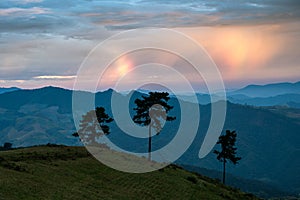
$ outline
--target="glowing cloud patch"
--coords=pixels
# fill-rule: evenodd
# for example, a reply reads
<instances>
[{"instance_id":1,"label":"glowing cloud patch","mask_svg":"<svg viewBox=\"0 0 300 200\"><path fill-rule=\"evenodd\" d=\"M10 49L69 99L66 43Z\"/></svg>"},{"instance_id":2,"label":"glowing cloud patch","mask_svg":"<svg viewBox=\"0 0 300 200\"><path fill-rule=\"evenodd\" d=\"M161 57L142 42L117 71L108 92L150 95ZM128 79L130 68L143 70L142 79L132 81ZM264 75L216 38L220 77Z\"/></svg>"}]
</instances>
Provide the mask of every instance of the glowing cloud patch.
<instances>
[{"instance_id":1,"label":"glowing cloud patch","mask_svg":"<svg viewBox=\"0 0 300 200\"><path fill-rule=\"evenodd\" d=\"M36 79L52 79L50 80L59 79L74 79L77 77L75 76L50 76L46 75L44 76L37 76L33 78Z\"/></svg>"},{"instance_id":2,"label":"glowing cloud patch","mask_svg":"<svg viewBox=\"0 0 300 200\"><path fill-rule=\"evenodd\" d=\"M273 33L281 29L279 27L275 27L271 26L257 26L249 27L237 26L225 27L211 28L185 29L184 32L189 34L193 38L203 45L221 70L224 77L224 79L231 80L243 77L248 77L255 72L260 71L268 66L268 63L275 58L282 48L282 37Z\"/></svg>"},{"instance_id":3,"label":"glowing cloud patch","mask_svg":"<svg viewBox=\"0 0 300 200\"><path fill-rule=\"evenodd\" d=\"M46 14L51 13L49 9L47 9L39 7L26 8L22 8L12 7L14 8L0 9L0 16L11 16L11 15L15 16L34 15Z\"/></svg>"}]
</instances>

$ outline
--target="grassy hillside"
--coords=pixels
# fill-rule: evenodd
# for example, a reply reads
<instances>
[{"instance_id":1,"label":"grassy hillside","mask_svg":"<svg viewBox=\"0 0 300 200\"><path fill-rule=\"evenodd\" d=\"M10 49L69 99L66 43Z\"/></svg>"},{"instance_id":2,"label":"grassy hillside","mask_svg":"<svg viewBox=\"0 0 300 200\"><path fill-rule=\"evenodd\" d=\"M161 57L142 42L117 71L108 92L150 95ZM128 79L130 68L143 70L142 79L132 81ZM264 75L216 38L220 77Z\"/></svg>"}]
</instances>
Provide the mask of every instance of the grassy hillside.
<instances>
[{"instance_id":1,"label":"grassy hillside","mask_svg":"<svg viewBox=\"0 0 300 200\"><path fill-rule=\"evenodd\" d=\"M257 180L247 179L235 176L227 172L226 177L226 184L233 187L238 188L243 191L246 192L251 193L257 196L258 197L265 199L287 199L288 196L296 196L283 191L282 191L276 187L271 184L268 184L265 182ZM222 171L212 170L195 166L180 165L180 166L189 171L196 172L205 176L212 178L218 179L222 179Z\"/></svg>"},{"instance_id":2,"label":"grassy hillside","mask_svg":"<svg viewBox=\"0 0 300 200\"><path fill-rule=\"evenodd\" d=\"M223 185L211 179L195 174L186 171L173 165L162 170L150 173L140 174L135 174L123 173L106 167L96 160L82 147L65 147L61 146L55 147L44 146L42 147L37 147L0 152L0 199L105 199L234 199L256 199L253 195L243 193L237 190Z\"/></svg>"}]
</instances>

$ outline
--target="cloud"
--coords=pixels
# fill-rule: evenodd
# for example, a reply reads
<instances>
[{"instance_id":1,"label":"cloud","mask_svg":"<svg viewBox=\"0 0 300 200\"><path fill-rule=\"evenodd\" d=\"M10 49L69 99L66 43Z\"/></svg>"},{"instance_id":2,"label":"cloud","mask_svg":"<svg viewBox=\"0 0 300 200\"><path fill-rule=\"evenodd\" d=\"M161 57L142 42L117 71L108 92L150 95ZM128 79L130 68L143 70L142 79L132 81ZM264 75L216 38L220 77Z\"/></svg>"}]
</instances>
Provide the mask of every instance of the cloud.
<instances>
[{"instance_id":1,"label":"cloud","mask_svg":"<svg viewBox=\"0 0 300 200\"><path fill-rule=\"evenodd\" d=\"M21 84L25 82L25 80L0 80L0 83L5 84L9 83L8 84L14 83L18 83Z\"/></svg>"},{"instance_id":2,"label":"cloud","mask_svg":"<svg viewBox=\"0 0 300 200\"><path fill-rule=\"evenodd\" d=\"M39 7L25 8L11 7L13 8L10 8L0 9L0 16L15 16L13 17L19 16L36 15L51 13L49 9Z\"/></svg>"},{"instance_id":3,"label":"cloud","mask_svg":"<svg viewBox=\"0 0 300 200\"><path fill-rule=\"evenodd\" d=\"M43 0L11 0L9 1L21 4L24 4L37 3L43 2Z\"/></svg>"},{"instance_id":4,"label":"cloud","mask_svg":"<svg viewBox=\"0 0 300 200\"><path fill-rule=\"evenodd\" d=\"M0 32L19 32L31 34L44 33L63 35L67 37L80 37L84 39L96 39L97 35L101 31L116 31L148 27L178 28L183 27L238 25L246 25L267 24L291 21L299 21L300 17L300 4L298 1L288 0L283 3L279 0L269 0L263 1L255 0L247 1L241 0L233 1L224 1L210 0L212 1L176 0L172 1L166 0L132 0L128 1L116 0L112 1L104 0L99 1L93 0L86 1L80 0L67 0L63 1L53 0L12 0L0 3ZM32 3L36 7L29 7ZM26 16L25 18L20 16Z\"/></svg>"},{"instance_id":5,"label":"cloud","mask_svg":"<svg viewBox=\"0 0 300 200\"><path fill-rule=\"evenodd\" d=\"M296 81L300 79L298 71L300 70L299 59L299 55L300 49L299 45L300 39L300 22L294 22L290 23L271 25L227 26L188 28L180 28L179 30L195 39L201 46L202 44L219 68L224 80L228 82L248 82L245 84L250 84L254 82L260 81L261 83L289 81Z\"/></svg>"},{"instance_id":6,"label":"cloud","mask_svg":"<svg viewBox=\"0 0 300 200\"><path fill-rule=\"evenodd\" d=\"M73 76L68 75L70 76L58 76L48 75L45 75L41 76L32 77L35 79L42 79L51 80L55 80L70 79L74 79L78 76L73 75Z\"/></svg>"},{"instance_id":7,"label":"cloud","mask_svg":"<svg viewBox=\"0 0 300 200\"><path fill-rule=\"evenodd\" d=\"M110 29L127 29L147 27L186 27L205 26L228 25L243 25L266 24L289 21L297 21L300 17L300 3L296 3L295 1L289 0L284 3L278 0L272 1L250 1L238 0L233 2L227 1L222 1L222 2L214 0L210 1L198 1L196 2L191 0L183 1L177 1L146 0L142 1L130 1L128 4L115 1L109 4L101 3L96 4L92 7L87 6L84 10L75 10L73 11L79 13L81 17L85 17L92 22L98 25L103 25Z\"/></svg>"},{"instance_id":8,"label":"cloud","mask_svg":"<svg viewBox=\"0 0 300 200\"><path fill-rule=\"evenodd\" d=\"M42 35L40 36L24 34L3 34L0 38L0 61L1 59L0 68L0 79L5 80L16 80L14 79L30 80L34 77L51 75L54 76L70 76L76 73L81 63L90 50L96 45L92 41L85 40L66 38L62 36L58 37L57 35Z\"/></svg>"},{"instance_id":9,"label":"cloud","mask_svg":"<svg viewBox=\"0 0 300 200\"><path fill-rule=\"evenodd\" d=\"M33 15L49 14L50 10L53 12L52 18L67 19L71 24L64 27L67 29L76 24L85 24L94 23L90 26L104 26L110 29L127 29L147 27L181 27L206 26L225 25L242 24L271 23L279 21L294 20L299 20L300 16L300 5L299 1L289 0L283 2L280 0L269 0L263 1L255 0L247 1L241 0L233 1L221 1L213 0L209 1L179 0L172 1L166 0L160 0L120 1L122 0L108 1L104 0L98 1L92 0L88 1L76 0L67 0L63 1L51 0L12 0L11 3L2 3L4 8L5 9L1 9L0 16L20 14ZM39 7L30 8L26 7L18 8L20 4L39 3ZM46 19L37 17L37 21L43 22ZM30 21L26 22L22 23L33 23Z\"/></svg>"},{"instance_id":10,"label":"cloud","mask_svg":"<svg viewBox=\"0 0 300 200\"><path fill-rule=\"evenodd\" d=\"M290 27L299 26L300 12L300 1L290 0L239 0L233 1L205 0L131 0L127 1L119 0L66 0L62 1L56 0L9 0L0 2L0 80L6 80L7 84L17 83L12 80L22 80L28 85L48 84L57 81L63 84L70 84L74 79L65 79L61 77L73 76L77 71L83 59L93 47L110 36L123 30L148 27L155 27L189 29L193 32L192 38L205 37L199 41L207 46L219 63L226 65L223 69L223 73L237 79L247 79L250 75L258 77L260 72L264 74L263 78L276 74L288 76L299 76L295 69L299 69L299 38L299 29ZM211 29L205 33L192 30L195 26ZM229 38L239 39L240 42L223 41ZM244 27L254 31L241 31ZM219 31L224 27L231 31ZM277 40L275 36L281 37L282 41ZM210 43L215 37L219 40ZM239 54L233 49L240 49ZM265 35L267 27L269 32ZM288 45L283 49L282 45ZM288 72L284 73L285 68Z\"/></svg>"}]
</instances>

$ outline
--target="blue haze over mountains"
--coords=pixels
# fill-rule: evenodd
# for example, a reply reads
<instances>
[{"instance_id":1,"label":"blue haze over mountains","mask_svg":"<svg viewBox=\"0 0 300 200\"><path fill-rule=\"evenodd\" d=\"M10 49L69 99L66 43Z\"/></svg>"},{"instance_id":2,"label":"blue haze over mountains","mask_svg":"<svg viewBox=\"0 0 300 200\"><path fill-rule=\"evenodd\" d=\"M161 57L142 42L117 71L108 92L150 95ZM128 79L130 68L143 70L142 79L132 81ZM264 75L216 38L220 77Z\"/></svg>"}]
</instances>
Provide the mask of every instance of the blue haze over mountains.
<instances>
[{"instance_id":1,"label":"blue haze over mountains","mask_svg":"<svg viewBox=\"0 0 300 200\"><path fill-rule=\"evenodd\" d=\"M300 130L300 111L299 107L300 101L300 82L292 84L288 83L274 84L263 86L249 86L239 90L228 93L227 115L224 128L236 130L238 134L237 146L239 155L243 158L237 166L228 166L228 171L234 177L239 177L243 180L256 180L256 185L263 184L266 189L255 187L250 192L267 196L271 196L277 194L270 192L270 188L276 188L283 193L300 193L300 176L299 172L300 166ZM13 143L14 147L20 147L51 143L70 145L81 145L77 138L72 137L72 133L76 131L72 117L72 91L60 88L47 87L33 90L22 90L18 89L0 94L0 143L9 142ZM210 120L210 106L209 98L204 94L198 94L198 98L203 105L199 105L201 113L200 125L195 139L188 150L176 163L187 166L221 171L221 165L211 153L201 161L197 156ZM119 129L114 121L111 125L111 133L108 137L115 143L128 150L139 152L147 152L147 140L130 137ZM178 118L173 122L167 123L160 135L153 138L153 149L158 149L170 142L176 133L180 119L180 109L177 99L173 98L169 101L174 107L170 114ZM104 106L111 116L110 102L111 94L115 91L111 90L96 93L95 100L96 106ZM137 92L132 92L132 97L130 101L130 108L134 106L134 99L144 94ZM185 104L191 104L187 96L181 96ZM125 95L119 94L119 98L125 98ZM87 92L82 92L86 95L92 95ZM236 185L242 188L244 184Z\"/></svg>"},{"instance_id":2,"label":"blue haze over mountains","mask_svg":"<svg viewBox=\"0 0 300 200\"><path fill-rule=\"evenodd\" d=\"M291 107L300 108L300 81L295 83L282 83L263 85L250 85L241 89L229 92L227 92L227 98L230 102L239 104L243 104L257 106L286 106ZM206 104L210 103L210 95L203 93L198 93L197 96L198 102L201 104ZM189 95L180 95L179 98L183 100L195 103Z\"/></svg>"}]
</instances>

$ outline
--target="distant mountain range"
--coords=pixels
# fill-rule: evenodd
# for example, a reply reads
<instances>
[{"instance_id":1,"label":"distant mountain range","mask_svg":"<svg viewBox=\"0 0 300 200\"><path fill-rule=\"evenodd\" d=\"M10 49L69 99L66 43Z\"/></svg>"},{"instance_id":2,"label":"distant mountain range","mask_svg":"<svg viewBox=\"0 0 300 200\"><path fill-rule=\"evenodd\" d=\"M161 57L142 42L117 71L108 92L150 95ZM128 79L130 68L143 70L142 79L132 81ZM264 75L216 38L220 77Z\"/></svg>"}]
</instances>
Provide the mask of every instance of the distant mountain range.
<instances>
[{"instance_id":1,"label":"distant mountain range","mask_svg":"<svg viewBox=\"0 0 300 200\"><path fill-rule=\"evenodd\" d=\"M267 185L271 185L278 189L292 193L300 193L300 174L298 173L300 166L300 157L298 156L300 152L300 131L299 109L293 108L283 109L275 107L262 108L245 105L241 105L228 103L227 114L224 129L236 130L238 134L237 146L239 155L243 158L237 166L228 165L228 172L235 176L258 181ZM79 141L71 135L75 130L74 123L72 117L72 91L53 87L48 87L44 88L31 90L20 90L0 94L0 145L6 142L11 142L16 147L52 143L70 145L82 145ZM211 153L201 161L198 157L199 150L210 121L211 109L210 104L199 106L201 112L200 127L193 143L184 155L176 162L183 165L205 168L216 170L221 170L221 165L216 159L214 154ZM111 125L111 133L109 137L114 143L125 149L140 152L147 152L147 140L133 138L122 132L118 127L114 121ZM180 120L180 107L177 99L172 98L170 102L174 107L170 114L177 117L175 121L167 123L160 135L153 138L153 150L158 149L171 141L177 131ZM111 96L114 91L110 89L106 91L96 93L95 98L95 102L96 106L104 106L111 116L110 102ZM141 97L142 93L136 92L131 92L132 97L129 106L132 113L134 99ZM125 98L125 95L117 94L119 98ZM83 92L84 95L91 95L91 93ZM242 94L238 97L244 100ZM192 104L185 101L187 105Z\"/></svg>"},{"instance_id":2,"label":"distant mountain range","mask_svg":"<svg viewBox=\"0 0 300 200\"><path fill-rule=\"evenodd\" d=\"M300 108L300 81L295 83L281 83L262 85L250 85L244 88L228 93L228 100L234 103L245 104L249 105L262 106L271 106L280 105L297 108Z\"/></svg>"},{"instance_id":3,"label":"distant mountain range","mask_svg":"<svg viewBox=\"0 0 300 200\"><path fill-rule=\"evenodd\" d=\"M230 102L238 104L243 104L257 106L279 106L277 105L292 107L296 108L300 108L300 82L295 83L280 83L264 85L250 85L244 88L233 91L227 92L227 98ZM196 94L197 99L200 104L207 104L211 103L211 98L209 94L201 93ZM191 95L186 94L182 94L177 97L182 100L194 103L198 103L192 97ZM218 99L218 94L211 94L213 95ZM175 97L175 95L172 96Z\"/></svg>"},{"instance_id":4,"label":"distant mountain range","mask_svg":"<svg viewBox=\"0 0 300 200\"><path fill-rule=\"evenodd\" d=\"M0 87L0 94L7 93L5 92L10 92L19 90L21 89L16 87L4 88Z\"/></svg>"},{"instance_id":5,"label":"distant mountain range","mask_svg":"<svg viewBox=\"0 0 300 200\"><path fill-rule=\"evenodd\" d=\"M227 100L233 103L245 105L262 106L284 106L296 108L300 108L300 94L285 94L269 97L251 97L241 94L235 94L233 95L227 94ZM197 101L201 104L207 104L211 103L211 99L210 95L206 94L198 94L200 93L196 94L196 99L188 95L181 95L177 96L179 99L193 103L197 103ZM218 99L218 95L215 95L217 100ZM175 94L171 96L175 98Z\"/></svg>"},{"instance_id":6,"label":"distant mountain range","mask_svg":"<svg viewBox=\"0 0 300 200\"><path fill-rule=\"evenodd\" d=\"M250 85L243 88L229 93L229 95L234 95L238 94L241 95L245 95L249 97L269 97L281 95L286 94L300 94L300 82L295 82L297 83L278 83L263 85Z\"/></svg>"},{"instance_id":7,"label":"distant mountain range","mask_svg":"<svg viewBox=\"0 0 300 200\"><path fill-rule=\"evenodd\" d=\"M236 96L229 96L228 99L230 102L234 103L251 105L258 106L279 106L277 105L292 107L296 108L300 108L300 94L281 94L283 95L279 95L271 97L257 97L253 98L244 96L243 98L236 98Z\"/></svg>"},{"instance_id":8,"label":"distant mountain range","mask_svg":"<svg viewBox=\"0 0 300 200\"><path fill-rule=\"evenodd\" d=\"M243 104L257 106L284 106L296 108L300 108L300 81L295 83L278 83L263 85L249 85L243 88L235 90L227 91L227 97L228 101L238 104ZM211 103L211 98L209 94L201 93L196 93L197 101L189 94L180 94L176 97L182 100L194 103L207 104ZM13 91L22 90L22 89L15 87L9 88L0 88L0 94ZM143 94L147 94L150 90L142 90L141 88L138 92ZM121 93L125 95L131 92L130 91L126 91ZM219 99L217 94L212 94L217 100ZM170 95L175 98L174 94Z\"/></svg>"}]
</instances>

